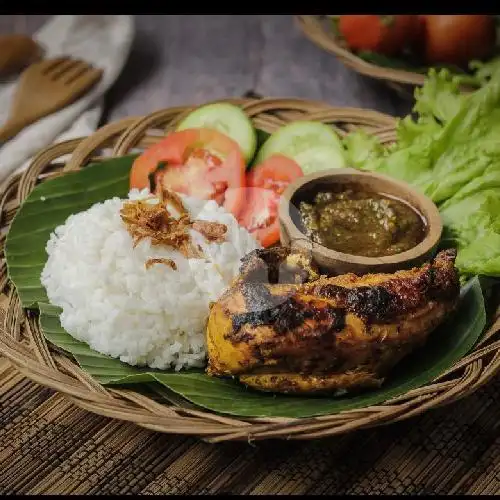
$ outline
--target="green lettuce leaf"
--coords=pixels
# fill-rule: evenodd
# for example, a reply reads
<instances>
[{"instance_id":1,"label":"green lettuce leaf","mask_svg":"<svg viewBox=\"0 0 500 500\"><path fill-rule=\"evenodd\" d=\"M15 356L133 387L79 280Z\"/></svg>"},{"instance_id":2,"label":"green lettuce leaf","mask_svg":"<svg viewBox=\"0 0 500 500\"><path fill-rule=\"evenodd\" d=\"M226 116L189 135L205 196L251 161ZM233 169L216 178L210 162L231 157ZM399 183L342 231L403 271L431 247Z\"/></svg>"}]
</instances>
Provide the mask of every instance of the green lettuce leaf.
<instances>
[{"instance_id":1,"label":"green lettuce leaf","mask_svg":"<svg viewBox=\"0 0 500 500\"><path fill-rule=\"evenodd\" d=\"M460 85L460 77L454 76L447 70L436 71L433 67L429 72L428 77L423 86L415 89L415 103L413 111L418 114L420 119L425 121L429 118L435 118L442 123L446 123L456 115L467 96L460 94L459 83Z\"/></svg>"},{"instance_id":2,"label":"green lettuce leaf","mask_svg":"<svg viewBox=\"0 0 500 500\"><path fill-rule=\"evenodd\" d=\"M345 137L344 142L346 149L346 158L347 164L356 167L363 167L366 169L370 169L370 164L374 170L385 154L385 150L377 137L373 135L370 135L363 130L358 130Z\"/></svg>"},{"instance_id":3,"label":"green lettuce leaf","mask_svg":"<svg viewBox=\"0 0 500 500\"><path fill-rule=\"evenodd\" d=\"M457 257L457 264L463 273L470 275L479 274L494 276L500 276L500 270L500 172L496 172L496 180L497 184L495 187L493 176L484 176L489 179L483 183L490 186L482 190L468 186L442 206L441 213L445 225L449 230L450 238L456 240L460 251ZM465 218L464 214L471 214Z\"/></svg>"},{"instance_id":4,"label":"green lettuce leaf","mask_svg":"<svg viewBox=\"0 0 500 500\"><path fill-rule=\"evenodd\" d=\"M469 65L470 69L474 71L474 78L478 85L484 85L488 83L495 75L495 74L500 73L500 57L497 57L487 62L477 61L472 61ZM462 82L464 82L464 78L459 76L458 79Z\"/></svg>"},{"instance_id":5,"label":"green lettuce leaf","mask_svg":"<svg viewBox=\"0 0 500 500\"><path fill-rule=\"evenodd\" d=\"M397 131L398 142L391 148L384 148L379 144L364 139L360 134L347 136L344 140L347 153L358 168L379 172L410 183L432 199L438 206L443 217L445 228L444 240L458 248L457 267L465 275L478 274L500 277L500 232L496 221L500 216L500 138L500 59L486 63L476 63L476 67L480 78L484 80L484 87L468 95L459 94L460 79L446 70L437 71L431 70L424 86L415 92L416 102L413 110L414 114L399 121Z\"/></svg>"}]
</instances>

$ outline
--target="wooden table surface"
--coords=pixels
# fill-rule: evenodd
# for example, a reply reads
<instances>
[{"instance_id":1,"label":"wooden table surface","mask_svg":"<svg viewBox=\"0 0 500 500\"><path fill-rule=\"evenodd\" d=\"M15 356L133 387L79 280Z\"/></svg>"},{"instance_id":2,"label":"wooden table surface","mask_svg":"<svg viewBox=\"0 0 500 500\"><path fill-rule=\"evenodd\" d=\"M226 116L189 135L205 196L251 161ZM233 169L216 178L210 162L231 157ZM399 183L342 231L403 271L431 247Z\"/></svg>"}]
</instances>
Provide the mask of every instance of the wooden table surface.
<instances>
[{"instance_id":1,"label":"wooden table surface","mask_svg":"<svg viewBox=\"0 0 500 500\"><path fill-rule=\"evenodd\" d=\"M80 410L54 392L36 385L17 374L5 359L0 359L0 493L285 493L414 493L500 493L499 378L464 401L394 425L321 441L259 443L255 446L239 443L210 445L192 438L157 434ZM334 105L372 108L386 113L401 115L409 112L409 106L382 84L356 74L303 38L290 16L249 15L245 16L161 16L136 16L136 39L124 71L107 96L103 123L127 116L145 114L164 107L241 95L250 90L266 96L312 98ZM0 33L21 32L32 33L47 20L47 15L0 15Z\"/></svg>"}]
</instances>

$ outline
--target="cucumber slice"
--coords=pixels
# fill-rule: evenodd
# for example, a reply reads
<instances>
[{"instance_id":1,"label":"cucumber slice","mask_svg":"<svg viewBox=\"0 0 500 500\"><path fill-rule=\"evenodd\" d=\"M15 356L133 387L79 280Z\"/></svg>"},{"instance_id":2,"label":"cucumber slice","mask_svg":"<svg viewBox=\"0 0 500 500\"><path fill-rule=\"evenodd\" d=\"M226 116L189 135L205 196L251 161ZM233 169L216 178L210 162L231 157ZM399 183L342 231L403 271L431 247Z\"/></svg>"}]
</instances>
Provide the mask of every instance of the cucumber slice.
<instances>
[{"instance_id":1,"label":"cucumber slice","mask_svg":"<svg viewBox=\"0 0 500 500\"><path fill-rule=\"evenodd\" d=\"M250 120L241 108L229 103L213 103L198 108L189 114L177 127L177 131L192 128L211 128L223 133L235 141L240 147L247 164L252 159L255 153L257 142L256 132Z\"/></svg>"},{"instance_id":2,"label":"cucumber slice","mask_svg":"<svg viewBox=\"0 0 500 500\"><path fill-rule=\"evenodd\" d=\"M346 167L346 160L343 152L336 147L329 146L325 146L311 147L311 148L300 152L293 158L302 169L304 175L330 169Z\"/></svg>"},{"instance_id":3,"label":"cucumber slice","mask_svg":"<svg viewBox=\"0 0 500 500\"><path fill-rule=\"evenodd\" d=\"M318 148L327 148L334 155L332 158L332 164L338 163L341 156L343 157L344 150L340 139L331 127L319 122L307 121L297 121L282 127L272 134L259 151L254 164L260 163L273 154L280 153L291 158L300 163L297 159L299 156L311 171L317 171L312 163L307 159L313 157L324 158L324 154L326 150L316 156L313 151ZM338 154L334 154L336 150Z\"/></svg>"}]
</instances>

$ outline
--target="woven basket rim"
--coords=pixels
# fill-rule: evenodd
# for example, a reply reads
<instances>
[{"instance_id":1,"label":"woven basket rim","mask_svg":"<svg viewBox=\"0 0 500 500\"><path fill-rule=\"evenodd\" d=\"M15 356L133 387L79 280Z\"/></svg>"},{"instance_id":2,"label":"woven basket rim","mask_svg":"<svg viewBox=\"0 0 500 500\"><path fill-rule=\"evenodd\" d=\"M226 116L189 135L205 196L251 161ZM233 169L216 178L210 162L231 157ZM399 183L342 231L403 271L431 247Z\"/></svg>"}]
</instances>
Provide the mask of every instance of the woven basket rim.
<instances>
[{"instance_id":1,"label":"woven basket rim","mask_svg":"<svg viewBox=\"0 0 500 500\"><path fill-rule=\"evenodd\" d=\"M320 19L326 16L314 15L296 15L295 18L297 24L304 35L318 47L332 54L336 55L343 64L360 74L383 81L392 87L408 96L408 91L405 87L422 86L425 81L426 75L408 70L381 66L365 60L343 47L339 42L333 30L327 30ZM475 90L465 85L460 87L462 92L467 93Z\"/></svg>"},{"instance_id":2,"label":"woven basket rim","mask_svg":"<svg viewBox=\"0 0 500 500\"><path fill-rule=\"evenodd\" d=\"M183 407L160 403L129 389L118 389L101 385L80 369L74 361L49 344L40 332L37 316L22 310L18 296L7 275L4 251L5 235L16 212L22 202L39 182L80 168L91 162L101 161L108 158L99 155L103 147L112 148L111 156L122 156L133 148L142 148L157 142L162 135L152 131L160 129L165 134L196 105L164 109L142 117L130 117L106 125L87 138L74 139L50 146L36 155L28 169L24 173L11 176L1 187L0 206L3 234L1 241L2 263L0 270L0 314L4 319L0 326L0 352L25 376L35 382L58 391L79 407L104 416L132 422L138 425L155 431L196 436L208 442L255 440L278 438L303 440L325 437L405 419L419 414L430 408L445 405L474 391L494 376L500 369L500 339L494 337L500 327L500 308L494 324L473 351L432 382L378 405L318 417L302 418L240 418L217 414L187 405ZM298 99L262 99L231 99L225 100L240 105L251 118L256 126L270 132L289 121L300 119L314 119L331 124L342 134L360 126L379 137L384 142L395 141L395 118L375 111L356 108L336 108L321 102ZM70 158L64 165L59 158L71 154Z\"/></svg>"}]
</instances>

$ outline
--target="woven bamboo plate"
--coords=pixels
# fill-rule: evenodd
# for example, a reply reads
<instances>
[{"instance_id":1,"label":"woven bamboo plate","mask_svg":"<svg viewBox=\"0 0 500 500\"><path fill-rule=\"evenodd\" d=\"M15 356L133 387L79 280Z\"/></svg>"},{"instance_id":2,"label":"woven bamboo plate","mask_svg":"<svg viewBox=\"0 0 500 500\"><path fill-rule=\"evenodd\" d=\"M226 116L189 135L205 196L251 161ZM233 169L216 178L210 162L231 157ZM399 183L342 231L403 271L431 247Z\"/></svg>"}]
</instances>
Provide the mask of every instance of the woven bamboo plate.
<instances>
[{"instance_id":1,"label":"woven bamboo plate","mask_svg":"<svg viewBox=\"0 0 500 500\"><path fill-rule=\"evenodd\" d=\"M396 91L403 97L407 99L413 99L414 90L416 86L423 86L426 75L406 70L380 66L364 60L355 54L348 50L336 36L329 23L331 24L330 16L308 15L299 15L294 17L298 25L305 36L317 46L322 49L337 56L342 63L351 69L363 75L383 81L390 87ZM466 86L461 86L461 90L465 93L474 90Z\"/></svg>"},{"instance_id":2,"label":"woven bamboo plate","mask_svg":"<svg viewBox=\"0 0 500 500\"><path fill-rule=\"evenodd\" d=\"M0 350L22 374L35 382L60 392L79 407L104 416L132 422L154 431L197 436L209 442L274 438L282 438L304 440L345 433L353 430L402 420L456 400L472 392L490 379L500 368L500 339L495 335L500 327L500 310L498 310L494 324L473 351L433 382L378 405L318 417L297 419L287 418L249 418L241 419L218 415L182 403L178 406L159 402L155 399L131 390L103 387L78 367L72 359L46 342L39 328L37 314L22 309L18 295L8 277L4 253L5 236L15 213L36 184L113 156L122 156L135 148L143 148L154 143L190 111L193 107L178 107L159 111L144 117L132 117L105 126L88 138L71 140L51 146L38 154L26 172L12 177L1 187L0 207L2 235L0 241L1 260L0 275ZM383 142L394 141L395 118L373 111L350 108L334 108L318 102L289 99L233 99L228 101L241 105L257 127L270 133L288 121L299 119L312 119L333 125L342 135L359 126L380 137Z\"/></svg>"}]
</instances>

